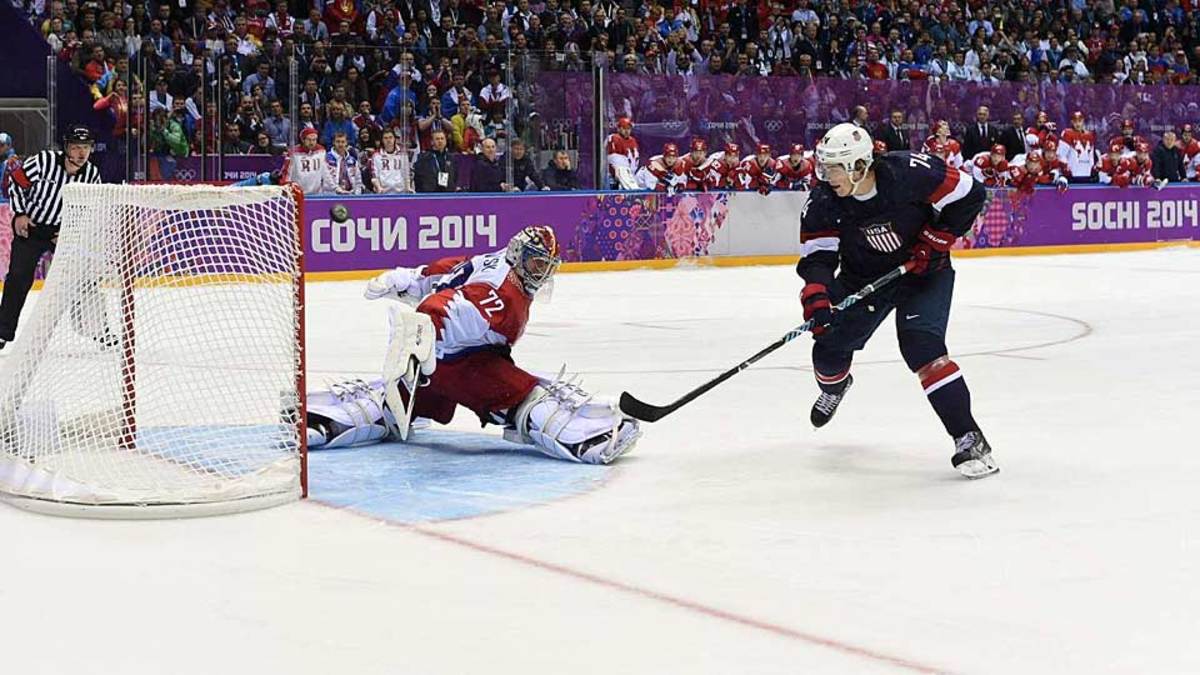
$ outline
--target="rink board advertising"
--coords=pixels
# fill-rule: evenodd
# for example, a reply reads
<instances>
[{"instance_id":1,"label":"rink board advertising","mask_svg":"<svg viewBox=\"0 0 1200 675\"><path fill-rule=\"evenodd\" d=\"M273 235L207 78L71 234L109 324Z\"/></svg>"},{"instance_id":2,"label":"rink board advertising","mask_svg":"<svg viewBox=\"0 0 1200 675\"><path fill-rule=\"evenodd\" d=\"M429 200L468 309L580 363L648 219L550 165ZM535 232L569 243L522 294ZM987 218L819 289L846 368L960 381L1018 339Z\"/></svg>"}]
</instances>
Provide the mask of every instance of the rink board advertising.
<instances>
[{"instance_id":1,"label":"rink board advertising","mask_svg":"<svg viewBox=\"0 0 1200 675\"><path fill-rule=\"evenodd\" d=\"M798 218L807 197L803 192L745 193L688 193L669 196L653 193L547 193L540 194L366 197L312 196L306 199L304 227L308 272L342 272L418 265L445 256L467 256L500 248L523 226L548 223L556 230L565 262L664 260L702 256L774 256L799 254ZM989 205L959 247L979 249L1085 245L1111 245L1200 240L1200 185L1188 184L1160 190L1075 187L1062 194L1050 188L1029 194L1006 190L992 191ZM11 239L11 211L6 203L0 203L0 276L7 271ZM334 205L346 206L348 218L341 223L330 216Z\"/></svg>"}]
</instances>

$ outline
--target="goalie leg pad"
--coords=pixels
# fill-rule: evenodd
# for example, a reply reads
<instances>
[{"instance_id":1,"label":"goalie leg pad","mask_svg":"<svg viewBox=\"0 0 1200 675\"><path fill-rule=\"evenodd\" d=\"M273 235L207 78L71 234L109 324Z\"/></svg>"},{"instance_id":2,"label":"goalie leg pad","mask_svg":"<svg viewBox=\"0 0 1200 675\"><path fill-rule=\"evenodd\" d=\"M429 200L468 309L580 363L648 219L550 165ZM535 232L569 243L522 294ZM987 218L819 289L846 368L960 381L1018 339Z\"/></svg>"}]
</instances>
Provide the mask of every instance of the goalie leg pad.
<instances>
[{"instance_id":1,"label":"goalie leg pad","mask_svg":"<svg viewBox=\"0 0 1200 675\"><path fill-rule=\"evenodd\" d=\"M638 422L622 415L614 405L595 401L593 397L571 382L560 379L547 385L538 385L516 409L513 422L514 427L505 431L506 440L533 445L549 456L570 461L594 464L607 464L632 450L641 434Z\"/></svg>"},{"instance_id":2,"label":"goalie leg pad","mask_svg":"<svg viewBox=\"0 0 1200 675\"><path fill-rule=\"evenodd\" d=\"M384 404L382 380L367 384L359 379L332 385L329 391L310 392L308 396L306 422L309 449L322 449L348 447L379 442L389 438L389 427L394 424L394 417Z\"/></svg>"}]
</instances>

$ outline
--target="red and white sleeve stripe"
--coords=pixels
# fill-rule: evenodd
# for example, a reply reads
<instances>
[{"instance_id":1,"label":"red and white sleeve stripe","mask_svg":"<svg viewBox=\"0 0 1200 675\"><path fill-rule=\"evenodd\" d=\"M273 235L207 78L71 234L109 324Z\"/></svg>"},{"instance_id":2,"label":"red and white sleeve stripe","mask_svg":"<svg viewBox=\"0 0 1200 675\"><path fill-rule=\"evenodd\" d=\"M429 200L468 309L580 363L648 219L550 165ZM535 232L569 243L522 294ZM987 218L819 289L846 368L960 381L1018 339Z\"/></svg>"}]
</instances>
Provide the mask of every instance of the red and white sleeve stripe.
<instances>
[{"instance_id":1,"label":"red and white sleeve stripe","mask_svg":"<svg viewBox=\"0 0 1200 675\"><path fill-rule=\"evenodd\" d=\"M937 210L941 211L948 205L966 196L969 192L975 179L965 172L953 167L947 166L945 176L943 180L929 197L929 201Z\"/></svg>"}]
</instances>

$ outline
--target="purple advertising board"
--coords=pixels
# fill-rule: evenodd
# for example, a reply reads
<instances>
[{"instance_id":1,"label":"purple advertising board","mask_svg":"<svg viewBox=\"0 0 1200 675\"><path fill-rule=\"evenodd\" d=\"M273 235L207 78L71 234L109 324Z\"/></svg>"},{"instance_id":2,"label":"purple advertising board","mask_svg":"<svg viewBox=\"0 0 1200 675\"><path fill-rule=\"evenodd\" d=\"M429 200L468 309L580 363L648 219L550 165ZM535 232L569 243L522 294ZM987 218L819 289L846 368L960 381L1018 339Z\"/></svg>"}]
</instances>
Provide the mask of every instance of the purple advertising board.
<instances>
[{"instance_id":1,"label":"purple advertising board","mask_svg":"<svg viewBox=\"0 0 1200 675\"><path fill-rule=\"evenodd\" d=\"M1064 193L1041 188L1032 194L1011 190L992 191L989 206L977 222L968 243L969 248L981 248L1140 243L1200 239L1200 185L1185 184L1160 190L1141 188L1122 189L1096 186L1076 187Z\"/></svg>"},{"instance_id":2,"label":"purple advertising board","mask_svg":"<svg viewBox=\"0 0 1200 675\"><path fill-rule=\"evenodd\" d=\"M665 259L707 254L712 232L721 226L727 216L727 200L719 193L668 196L652 193L539 193L530 194L372 197L312 196L305 200L306 269L311 272L364 270L424 264L441 257L467 256L502 248L514 234L527 225L548 224L556 231L563 259L568 262ZM338 204L346 207L349 217L340 223L331 216L331 209Z\"/></svg>"},{"instance_id":3,"label":"purple advertising board","mask_svg":"<svg viewBox=\"0 0 1200 675\"><path fill-rule=\"evenodd\" d=\"M671 196L653 193L540 193L518 194L458 194L442 197L423 195L381 197L311 196L305 200L304 229L307 271L316 273L373 270L424 264L443 257L472 255L501 248L518 229L531 224L549 224L555 229L565 262L660 260L725 254L720 245L721 237L739 228L753 228L779 214L767 208L785 194L684 193ZM1158 191L1144 188L1074 187L1063 194L1048 188L1029 193L1007 190L992 191L989 205L960 246L974 249L1123 244L1200 240L1200 184L1185 184ZM739 255L777 255L793 250L796 235L787 227L778 239L765 238ZM0 202L0 276L7 270L12 234L8 205ZM347 207L349 218L339 223L329 213L338 203Z\"/></svg>"}]
</instances>

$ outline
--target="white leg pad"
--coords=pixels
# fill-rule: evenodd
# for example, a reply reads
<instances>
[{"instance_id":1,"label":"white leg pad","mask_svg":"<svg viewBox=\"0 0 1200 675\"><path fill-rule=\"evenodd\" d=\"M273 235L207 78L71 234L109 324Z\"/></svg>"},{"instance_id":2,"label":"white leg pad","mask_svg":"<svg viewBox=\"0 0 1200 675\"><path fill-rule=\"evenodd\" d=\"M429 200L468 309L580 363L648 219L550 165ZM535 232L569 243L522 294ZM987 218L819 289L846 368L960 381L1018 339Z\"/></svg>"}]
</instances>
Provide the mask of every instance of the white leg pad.
<instances>
[{"instance_id":1,"label":"white leg pad","mask_svg":"<svg viewBox=\"0 0 1200 675\"><path fill-rule=\"evenodd\" d=\"M307 403L308 421L308 445L310 449L348 447L378 442L390 438L389 423L395 425L391 413L384 405L383 381L376 381L369 384L360 380L334 384L329 391L309 392ZM313 415L330 420L327 425L315 425Z\"/></svg>"},{"instance_id":2,"label":"white leg pad","mask_svg":"<svg viewBox=\"0 0 1200 675\"><path fill-rule=\"evenodd\" d=\"M597 401L571 382L559 380L544 386L538 386L517 409L514 429L507 430L504 435L508 440L533 445L549 456L569 461L597 464L606 464L631 451L641 433L637 421L623 416L614 405Z\"/></svg>"}]
</instances>

